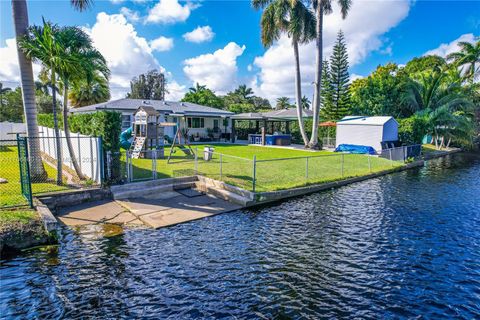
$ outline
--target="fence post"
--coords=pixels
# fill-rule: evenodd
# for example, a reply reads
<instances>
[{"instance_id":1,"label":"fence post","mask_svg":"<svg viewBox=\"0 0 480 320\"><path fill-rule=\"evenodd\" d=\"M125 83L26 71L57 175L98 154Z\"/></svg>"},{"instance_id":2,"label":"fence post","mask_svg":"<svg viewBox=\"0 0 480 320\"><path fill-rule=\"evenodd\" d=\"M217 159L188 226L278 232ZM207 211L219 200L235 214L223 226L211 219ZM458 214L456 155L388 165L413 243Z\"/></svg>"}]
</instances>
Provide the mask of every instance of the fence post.
<instances>
[{"instance_id":1,"label":"fence post","mask_svg":"<svg viewBox=\"0 0 480 320\"><path fill-rule=\"evenodd\" d=\"M404 149L404 162L406 162L408 154L408 146L405 146Z\"/></svg>"},{"instance_id":2,"label":"fence post","mask_svg":"<svg viewBox=\"0 0 480 320\"><path fill-rule=\"evenodd\" d=\"M152 178L155 180L157 177L156 164L157 166L157 152L156 150L152 150Z\"/></svg>"},{"instance_id":3,"label":"fence post","mask_svg":"<svg viewBox=\"0 0 480 320\"><path fill-rule=\"evenodd\" d=\"M252 191L255 192L256 188L256 155L254 155L253 158L253 168L252 185Z\"/></svg>"},{"instance_id":4,"label":"fence post","mask_svg":"<svg viewBox=\"0 0 480 320\"><path fill-rule=\"evenodd\" d=\"M111 151L107 151L106 156L107 154L107 176L110 181L111 178L111 161L112 163Z\"/></svg>"},{"instance_id":5,"label":"fence post","mask_svg":"<svg viewBox=\"0 0 480 320\"><path fill-rule=\"evenodd\" d=\"M343 179L344 176L344 153L342 153L341 156L341 173Z\"/></svg>"},{"instance_id":6,"label":"fence post","mask_svg":"<svg viewBox=\"0 0 480 320\"><path fill-rule=\"evenodd\" d=\"M306 168L305 175L306 183L308 182L309 174L309 157L306 157Z\"/></svg>"},{"instance_id":7,"label":"fence post","mask_svg":"<svg viewBox=\"0 0 480 320\"><path fill-rule=\"evenodd\" d=\"M391 166L393 167L392 156L392 148L390 148L389 151L389 157L391 162Z\"/></svg>"},{"instance_id":8,"label":"fence post","mask_svg":"<svg viewBox=\"0 0 480 320\"><path fill-rule=\"evenodd\" d=\"M223 171L223 154L220 153L220 181L222 181Z\"/></svg>"},{"instance_id":9,"label":"fence post","mask_svg":"<svg viewBox=\"0 0 480 320\"><path fill-rule=\"evenodd\" d=\"M195 148L194 166L194 174L197 175L198 175L198 147Z\"/></svg>"},{"instance_id":10,"label":"fence post","mask_svg":"<svg viewBox=\"0 0 480 320\"><path fill-rule=\"evenodd\" d=\"M104 171L105 164L104 162L103 151L103 142L102 137L98 137L97 140L97 168L99 171L100 181L102 184L105 180Z\"/></svg>"},{"instance_id":11,"label":"fence post","mask_svg":"<svg viewBox=\"0 0 480 320\"><path fill-rule=\"evenodd\" d=\"M80 139L80 135L81 134L77 133L77 137L78 151L78 162L80 170L80 171L84 171L82 169L82 165L81 148L81 143L79 142L84 141ZM73 157L75 156L74 154Z\"/></svg>"},{"instance_id":12,"label":"fence post","mask_svg":"<svg viewBox=\"0 0 480 320\"><path fill-rule=\"evenodd\" d=\"M369 154L367 155L368 159L369 172L371 173L372 172L371 163L371 155Z\"/></svg>"}]
</instances>

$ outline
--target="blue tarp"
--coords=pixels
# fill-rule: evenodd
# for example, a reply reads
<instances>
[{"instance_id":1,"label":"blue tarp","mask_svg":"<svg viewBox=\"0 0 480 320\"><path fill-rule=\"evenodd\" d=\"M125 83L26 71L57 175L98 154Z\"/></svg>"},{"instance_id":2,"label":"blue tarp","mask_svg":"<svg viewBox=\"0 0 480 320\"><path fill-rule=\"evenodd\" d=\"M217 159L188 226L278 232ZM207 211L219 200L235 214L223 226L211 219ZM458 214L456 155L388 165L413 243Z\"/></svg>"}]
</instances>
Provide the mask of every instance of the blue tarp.
<instances>
[{"instance_id":1,"label":"blue tarp","mask_svg":"<svg viewBox=\"0 0 480 320\"><path fill-rule=\"evenodd\" d=\"M346 152L356 154L368 154L375 155L376 153L374 148L370 146L355 145L347 144L340 144L335 150L335 152Z\"/></svg>"}]
</instances>

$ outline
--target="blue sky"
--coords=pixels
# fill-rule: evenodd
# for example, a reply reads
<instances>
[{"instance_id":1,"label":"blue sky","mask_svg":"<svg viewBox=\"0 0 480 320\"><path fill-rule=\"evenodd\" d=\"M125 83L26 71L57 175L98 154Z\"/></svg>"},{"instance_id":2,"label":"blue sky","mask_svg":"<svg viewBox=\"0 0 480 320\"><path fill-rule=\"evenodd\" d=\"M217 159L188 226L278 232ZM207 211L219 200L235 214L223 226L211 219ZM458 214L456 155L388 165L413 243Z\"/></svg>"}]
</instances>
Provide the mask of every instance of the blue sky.
<instances>
[{"instance_id":1,"label":"blue sky","mask_svg":"<svg viewBox=\"0 0 480 320\"><path fill-rule=\"evenodd\" d=\"M292 53L289 40L284 37L276 44L267 50L261 45L259 24L261 13L252 9L249 1L218 1L180 2L176 0L144 1L131 2L118 0L108 1L95 1L92 9L82 13L73 10L68 1L28 1L30 22L36 24L41 23L42 16L51 21L63 25L76 25L85 27L109 62L112 73L111 87L114 97L120 97L128 91L128 80L133 76L152 68L160 68L167 73L170 84L170 99L177 99L195 82L206 84L219 93L224 93L242 83L250 84L258 94L271 99L281 95L294 97ZM442 55L454 50L457 39L469 41L480 35L480 1L414 1L406 0L384 1L371 1L353 0L354 5L345 22L339 18L338 11L325 19L325 49L328 56L337 31L341 28L345 31L349 50L352 77L366 76L378 65L391 61L403 64L413 57L422 55L429 51ZM0 81L18 81L18 72L14 53L13 30L10 1L1 0L0 5L1 18L0 31ZM301 48L303 87L306 95L310 97L314 63L314 48L312 43ZM196 33L185 36L197 28Z\"/></svg>"}]
</instances>

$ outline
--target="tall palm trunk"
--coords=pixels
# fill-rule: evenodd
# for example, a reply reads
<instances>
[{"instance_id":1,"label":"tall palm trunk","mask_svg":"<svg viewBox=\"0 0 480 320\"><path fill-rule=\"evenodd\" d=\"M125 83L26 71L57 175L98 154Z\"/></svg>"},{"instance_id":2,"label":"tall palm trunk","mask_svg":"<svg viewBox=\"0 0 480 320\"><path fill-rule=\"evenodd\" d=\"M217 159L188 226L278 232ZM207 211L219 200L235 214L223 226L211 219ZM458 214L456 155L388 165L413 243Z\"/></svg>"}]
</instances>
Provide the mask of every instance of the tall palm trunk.
<instances>
[{"instance_id":1,"label":"tall palm trunk","mask_svg":"<svg viewBox=\"0 0 480 320\"><path fill-rule=\"evenodd\" d=\"M28 140L30 171L32 181L39 181L47 179L47 174L44 168L41 155L39 136L39 130L37 120L37 111L35 101L35 90L33 73L31 60L27 59L25 55L18 45L18 40L27 34L27 29L29 24L28 17L27 5L25 0L12 0L12 6L13 18L17 42L17 53L19 61L19 66L21 78L21 84L27 135L29 139Z\"/></svg>"},{"instance_id":2,"label":"tall palm trunk","mask_svg":"<svg viewBox=\"0 0 480 320\"><path fill-rule=\"evenodd\" d=\"M51 67L51 74L52 96L53 117L54 123L54 129L55 137L57 165L57 185L62 185L63 181L62 180L62 145L60 139L60 135L59 131L58 122L56 99L56 82L55 69Z\"/></svg>"},{"instance_id":3,"label":"tall palm trunk","mask_svg":"<svg viewBox=\"0 0 480 320\"><path fill-rule=\"evenodd\" d=\"M299 56L298 41L295 39L293 39L292 43L294 51L295 67L296 97L297 115L298 119L298 123L301 135L304 142L305 148L308 144L308 138L305 132L302 109L303 109L302 103L301 80Z\"/></svg>"},{"instance_id":4,"label":"tall palm trunk","mask_svg":"<svg viewBox=\"0 0 480 320\"><path fill-rule=\"evenodd\" d=\"M321 88L321 82L323 63L323 7L321 2L317 5L316 12L316 31L317 35L316 40L316 46L317 50L316 55L316 68L314 88L314 97L312 106L313 110L313 118L311 140L310 138L309 147L312 149L318 149L318 138L319 118L320 110Z\"/></svg>"},{"instance_id":5,"label":"tall palm trunk","mask_svg":"<svg viewBox=\"0 0 480 320\"><path fill-rule=\"evenodd\" d=\"M68 123L68 84L66 80L64 84L63 97L63 126L65 134L65 137L67 145L71 160L77 175L79 179L84 180L85 178L78 164L77 157L76 159L71 141L69 128ZM80 141L77 142L80 144Z\"/></svg>"}]
</instances>

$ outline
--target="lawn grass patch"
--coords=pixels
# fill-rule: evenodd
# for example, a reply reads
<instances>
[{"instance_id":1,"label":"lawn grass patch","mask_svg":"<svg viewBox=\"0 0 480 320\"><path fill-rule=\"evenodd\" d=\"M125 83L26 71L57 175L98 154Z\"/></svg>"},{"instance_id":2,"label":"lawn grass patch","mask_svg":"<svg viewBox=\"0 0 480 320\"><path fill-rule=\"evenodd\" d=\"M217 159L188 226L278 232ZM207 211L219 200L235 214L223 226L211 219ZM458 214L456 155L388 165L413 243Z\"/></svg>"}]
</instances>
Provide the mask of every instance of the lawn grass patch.
<instances>
[{"instance_id":1,"label":"lawn grass patch","mask_svg":"<svg viewBox=\"0 0 480 320\"><path fill-rule=\"evenodd\" d=\"M0 177L5 179L9 182L0 184L0 207L15 206L20 206L28 204L27 200L21 195L20 173L18 155L18 148L15 146L2 146L0 150L0 157L1 161L0 168ZM31 181L32 190L33 194L37 194L68 189L68 186L58 186L55 181L57 171L48 164L44 163L44 167L48 176L48 180L40 182L36 181Z\"/></svg>"},{"instance_id":2,"label":"lawn grass patch","mask_svg":"<svg viewBox=\"0 0 480 320\"><path fill-rule=\"evenodd\" d=\"M17 210L0 210L0 225L19 223L24 224L28 223L33 220L37 220L39 219L38 215L36 211L32 209L21 209Z\"/></svg>"},{"instance_id":3,"label":"lawn grass patch","mask_svg":"<svg viewBox=\"0 0 480 320\"><path fill-rule=\"evenodd\" d=\"M401 166L403 163L373 156L353 154L342 154L325 151L315 152L291 149L256 146L218 144L212 146L216 149L211 161L203 161L203 149L205 145L196 145L191 147L199 151L198 157L197 170L199 174L237 186L252 191L253 183L253 158L255 155L257 160L256 169L256 192L281 190L313 184L324 183L348 178L361 176L390 169ZM185 156L182 151L177 150L169 165L166 158L171 149L165 148L165 159L158 159L156 164L157 178L168 178L183 175L193 174L195 167L194 160ZM137 179L150 179L152 175L152 161L148 159L132 159L132 165L133 176ZM122 166L125 166L125 154L122 154ZM220 162L220 154L222 154L222 158Z\"/></svg>"}]
</instances>

